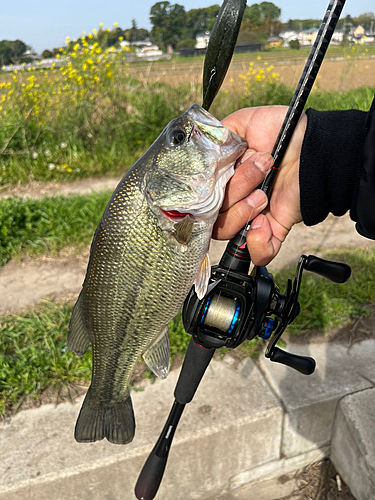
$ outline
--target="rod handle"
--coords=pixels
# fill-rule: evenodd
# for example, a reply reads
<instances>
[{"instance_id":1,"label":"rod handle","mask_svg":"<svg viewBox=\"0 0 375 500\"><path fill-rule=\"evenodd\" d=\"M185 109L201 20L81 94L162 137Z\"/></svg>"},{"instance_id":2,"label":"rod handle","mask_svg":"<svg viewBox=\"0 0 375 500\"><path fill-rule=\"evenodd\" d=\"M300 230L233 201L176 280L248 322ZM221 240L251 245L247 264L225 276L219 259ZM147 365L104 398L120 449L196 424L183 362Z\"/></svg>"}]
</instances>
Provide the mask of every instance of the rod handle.
<instances>
[{"instance_id":1,"label":"rod handle","mask_svg":"<svg viewBox=\"0 0 375 500\"><path fill-rule=\"evenodd\" d=\"M179 403L184 404L188 403L192 400L202 378L213 356L215 349L206 349L196 344L192 338L191 338L185 357L178 381L175 389L174 396Z\"/></svg>"}]
</instances>

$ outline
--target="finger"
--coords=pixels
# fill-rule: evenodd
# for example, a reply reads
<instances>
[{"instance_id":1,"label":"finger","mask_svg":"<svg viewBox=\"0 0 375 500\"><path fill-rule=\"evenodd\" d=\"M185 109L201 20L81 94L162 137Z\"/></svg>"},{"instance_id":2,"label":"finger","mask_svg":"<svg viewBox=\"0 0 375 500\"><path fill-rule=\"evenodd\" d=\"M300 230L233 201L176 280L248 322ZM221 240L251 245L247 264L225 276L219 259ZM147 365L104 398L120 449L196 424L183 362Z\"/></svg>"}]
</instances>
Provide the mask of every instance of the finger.
<instances>
[{"instance_id":1,"label":"finger","mask_svg":"<svg viewBox=\"0 0 375 500\"><path fill-rule=\"evenodd\" d=\"M247 237L247 242L249 253L254 264L258 266L265 266L276 256L280 249L282 242L275 236L269 219L265 215L261 214L254 219L248 232Z\"/></svg>"},{"instance_id":2,"label":"finger","mask_svg":"<svg viewBox=\"0 0 375 500\"><path fill-rule=\"evenodd\" d=\"M223 212L227 211L230 207L250 194L264 179L274 162L273 158L269 153L257 152L253 150L248 150L244 155L232 178L228 183L223 204L220 211Z\"/></svg>"},{"instance_id":3,"label":"finger","mask_svg":"<svg viewBox=\"0 0 375 500\"><path fill-rule=\"evenodd\" d=\"M245 225L248 222L258 215L267 205L268 199L265 193L260 190L255 190L250 195L236 203L228 210L225 212L220 214L215 224L213 232L213 238L218 239L230 239L242 229Z\"/></svg>"}]
</instances>

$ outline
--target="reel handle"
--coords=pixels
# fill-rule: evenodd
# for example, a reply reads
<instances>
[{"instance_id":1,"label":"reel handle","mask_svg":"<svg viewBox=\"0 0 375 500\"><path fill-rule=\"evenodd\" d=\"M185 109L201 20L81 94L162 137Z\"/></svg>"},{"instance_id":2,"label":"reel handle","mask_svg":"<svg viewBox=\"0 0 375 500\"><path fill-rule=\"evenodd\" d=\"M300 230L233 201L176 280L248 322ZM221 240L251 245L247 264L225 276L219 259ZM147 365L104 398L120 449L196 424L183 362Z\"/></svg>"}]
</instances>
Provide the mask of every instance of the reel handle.
<instances>
[{"instance_id":1,"label":"reel handle","mask_svg":"<svg viewBox=\"0 0 375 500\"><path fill-rule=\"evenodd\" d=\"M277 347L274 347L271 353L270 358L271 361L280 363L288 366L298 371L302 374L306 375L310 375L314 372L316 364L314 359L310 357L296 355L285 351Z\"/></svg>"},{"instance_id":2,"label":"reel handle","mask_svg":"<svg viewBox=\"0 0 375 500\"><path fill-rule=\"evenodd\" d=\"M319 275L333 282L338 283L343 283L347 281L350 277L351 273L351 269L349 265L342 263L322 259L313 255L309 255L306 259L304 265L304 269Z\"/></svg>"}]
</instances>

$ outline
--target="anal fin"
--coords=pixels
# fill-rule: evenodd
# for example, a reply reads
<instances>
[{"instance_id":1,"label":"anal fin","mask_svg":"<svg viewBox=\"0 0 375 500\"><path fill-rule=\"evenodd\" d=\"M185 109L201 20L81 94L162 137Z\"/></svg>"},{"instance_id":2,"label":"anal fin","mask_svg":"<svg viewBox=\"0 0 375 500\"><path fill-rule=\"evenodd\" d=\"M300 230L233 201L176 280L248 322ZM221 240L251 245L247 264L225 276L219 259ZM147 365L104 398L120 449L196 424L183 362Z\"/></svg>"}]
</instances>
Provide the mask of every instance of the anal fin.
<instances>
[{"instance_id":1,"label":"anal fin","mask_svg":"<svg viewBox=\"0 0 375 500\"><path fill-rule=\"evenodd\" d=\"M169 336L168 325L165 325L158 336L152 344L148 349L143 355L143 358L147 365L159 378L164 379L166 378L169 372L170 364L170 353Z\"/></svg>"},{"instance_id":2,"label":"anal fin","mask_svg":"<svg viewBox=\"0 0 375 500\"><path fill-rule=\"evenodd\" d=\"M90 341L86 326L85 325L82 312L82 299L80 294L74 307L70 321L69 326L67 342L67 347L78 356L82 356L89 348L91 342Z\"/></svg>"}]
</instances>

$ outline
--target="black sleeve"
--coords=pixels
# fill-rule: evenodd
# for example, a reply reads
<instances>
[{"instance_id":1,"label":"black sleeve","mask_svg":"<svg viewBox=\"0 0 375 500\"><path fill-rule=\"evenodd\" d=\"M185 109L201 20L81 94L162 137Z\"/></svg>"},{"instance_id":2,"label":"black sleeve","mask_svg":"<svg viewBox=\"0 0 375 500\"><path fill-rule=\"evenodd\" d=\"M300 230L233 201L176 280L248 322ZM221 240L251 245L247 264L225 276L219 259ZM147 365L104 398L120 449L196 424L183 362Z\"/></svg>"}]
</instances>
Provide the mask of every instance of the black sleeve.
<instances>
[{"instance_id":1,"label":"black sleeve","mask_svg":"<svg viewBox=\"0 0 375 500\"><path fill-rule=\"evenodd\" d=\"M356 221L356 228L359 234L368 238L375 239L375 98L370 109L366 124L366 136L362 155L363 165L363 172L360 178L357 192L352 205L351 218Z\"/></svg>"},{"instance_id":2,"label":"black sleeve","mask_svg":"<svg viewBox=\"0 0 375 500\"><path fill-rule=\"evenodd\" d=\"M309 108L306 113L308 121L300 157L300 196L302 217L305 224L309 226L317 224L325 219L329 213L339 216L344 215L353 205L354 201L357 197L360 179L364 172L362 154L366 133L366 125L367 113L355 110L341 111L330 111L320 112ZM375 209L375 190L373 208Z\"/></svg>"}]
</instances>

